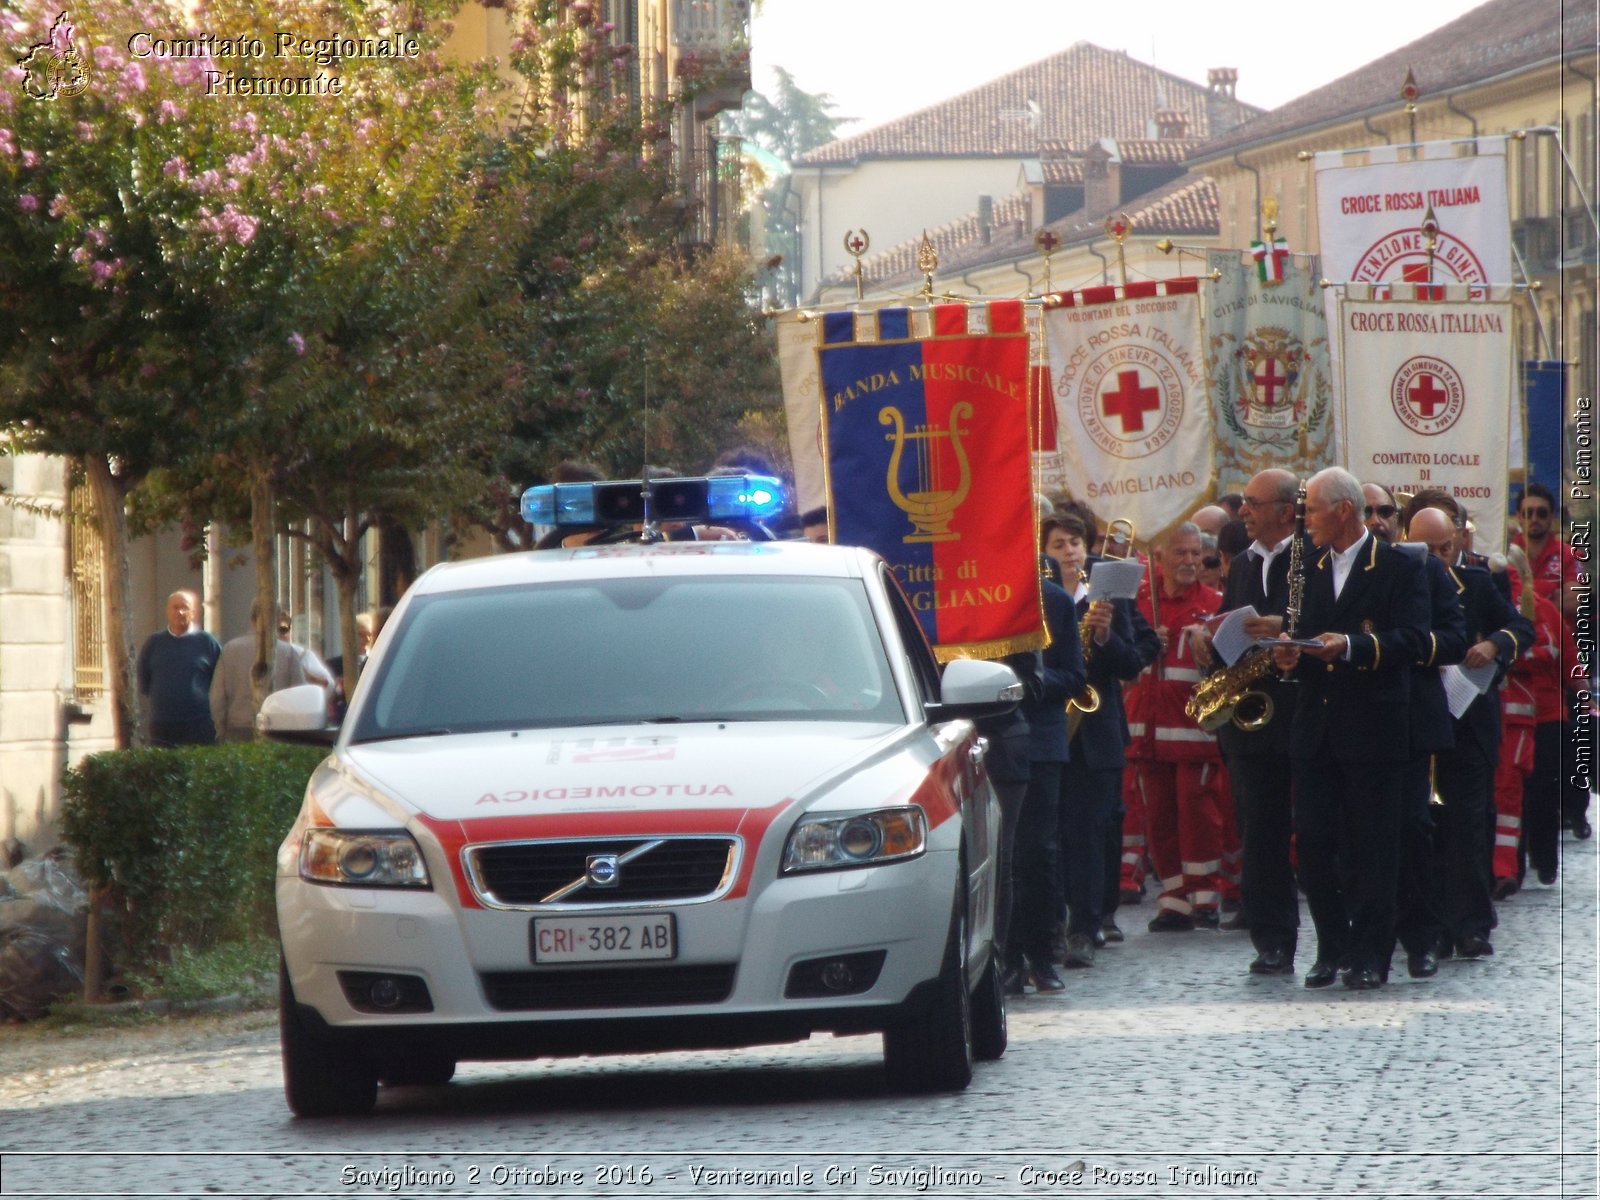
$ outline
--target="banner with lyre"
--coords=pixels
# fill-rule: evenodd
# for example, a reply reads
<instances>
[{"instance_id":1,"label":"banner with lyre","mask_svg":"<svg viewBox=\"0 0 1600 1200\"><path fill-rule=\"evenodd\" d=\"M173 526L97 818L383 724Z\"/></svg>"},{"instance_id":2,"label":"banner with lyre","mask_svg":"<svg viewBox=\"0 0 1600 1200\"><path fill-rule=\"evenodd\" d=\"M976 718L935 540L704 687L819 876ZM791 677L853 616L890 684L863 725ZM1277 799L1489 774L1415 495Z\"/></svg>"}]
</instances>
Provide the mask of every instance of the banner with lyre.
<instances>
[{"instance_id":1,"label":"banner with lyre","mask_svg":"<svg viewBox=\"0 0 1600 1200\"><path fill-rule=\"evenodd\" d=\"M994 657L1044 646L1030 447L1028 392L1029 349L1022 301L941 305L925 310L898 308L824 314L818 349L824 462L833 542L871 547L890 564L942 662L959 657Z\"/></svg>"}]
</instances>

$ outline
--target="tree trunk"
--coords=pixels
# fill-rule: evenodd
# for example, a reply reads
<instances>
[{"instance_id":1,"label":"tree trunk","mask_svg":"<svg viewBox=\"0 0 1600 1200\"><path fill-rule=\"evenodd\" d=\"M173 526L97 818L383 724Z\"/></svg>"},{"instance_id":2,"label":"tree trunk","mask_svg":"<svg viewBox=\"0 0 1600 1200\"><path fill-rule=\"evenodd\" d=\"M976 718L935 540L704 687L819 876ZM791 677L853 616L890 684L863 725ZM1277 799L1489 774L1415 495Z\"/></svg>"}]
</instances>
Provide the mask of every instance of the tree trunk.
<instances>
[{"instance_id":1,"label":"tree trunk","mask_svg":"<svg viewBox=\"0 0 1600 1200\"><path fill-rule=\"evenodd\" d=\"M136 652L128 626L131 609L131 587L128 563L128 533L125 502L129 484L113 474L104 455L86 455L84 469L93 497L101 533L105 590L105 640L110 669L109 688L112 705L114 737L119 750L144 742L135 672Z\"/></svg>"},{"instance_id":2,"label":"tree trunk","mask_svg":"<svg viewBox=\"0 0 1600 1200\"><path fill-rule=\"evenodd\" d=\"M255 571L254 631L256 635L256 658L251 671L252 709L257 712L271 689L277 622L275 559L275 512L271 483L265 469L258 465L251 470L251 523L253 556Z\"/></svg>"}]
</instances>

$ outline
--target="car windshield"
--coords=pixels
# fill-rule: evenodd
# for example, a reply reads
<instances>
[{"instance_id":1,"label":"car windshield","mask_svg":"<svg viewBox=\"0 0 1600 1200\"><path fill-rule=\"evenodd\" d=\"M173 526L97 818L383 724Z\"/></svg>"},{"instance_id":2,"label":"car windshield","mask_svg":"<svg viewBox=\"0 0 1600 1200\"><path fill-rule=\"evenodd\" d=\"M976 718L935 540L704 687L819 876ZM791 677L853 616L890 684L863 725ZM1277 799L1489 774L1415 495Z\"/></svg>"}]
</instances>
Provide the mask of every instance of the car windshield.
<instances>
[{"instance_id":1,"label":"car windshield","mask_svg":"<svg viewBox=\"0 0 1600 1200\"><path fill-rule=\"evenodd\" d=\"M778 576L636 577L443 593L417 597L409 607L359 712L352 742L507 729L648 722L828 720L899 723L905 718L861 580Z\"/></svg>"}]
</instances>

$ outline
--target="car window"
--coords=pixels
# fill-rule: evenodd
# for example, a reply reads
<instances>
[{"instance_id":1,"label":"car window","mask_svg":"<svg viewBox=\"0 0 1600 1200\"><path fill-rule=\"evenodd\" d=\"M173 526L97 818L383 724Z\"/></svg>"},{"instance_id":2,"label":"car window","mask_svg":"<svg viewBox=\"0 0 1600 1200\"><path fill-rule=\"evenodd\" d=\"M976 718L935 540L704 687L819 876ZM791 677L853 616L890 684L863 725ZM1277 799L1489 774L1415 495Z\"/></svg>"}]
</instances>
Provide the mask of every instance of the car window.
<instances>
[{"instance_id":1,"label":"car window","mask_svg":"<svg viewBox=\"0 0 1600 1200\"><path fill-rule=\"evenodd\" d=\"M920 622L916 617L897 580L885 565L880 568L886 593L889 597L902 642L906 649L907 661L923 703L932 703L938 701L940 671Z\"/></svg>"},{"instance_id":2,"label":"car window","mask_svg":"<svg viewBox=\"0 0 1600 1200\"><path fill-rule=\"evenodd\" d=\"M861 580L773 576L619 578L418 596L408 608L374 679L351 738L355 741L441 732L662 721L731 720L795 720L904 721L904 717Z\"/></svg>"}]
</instances>

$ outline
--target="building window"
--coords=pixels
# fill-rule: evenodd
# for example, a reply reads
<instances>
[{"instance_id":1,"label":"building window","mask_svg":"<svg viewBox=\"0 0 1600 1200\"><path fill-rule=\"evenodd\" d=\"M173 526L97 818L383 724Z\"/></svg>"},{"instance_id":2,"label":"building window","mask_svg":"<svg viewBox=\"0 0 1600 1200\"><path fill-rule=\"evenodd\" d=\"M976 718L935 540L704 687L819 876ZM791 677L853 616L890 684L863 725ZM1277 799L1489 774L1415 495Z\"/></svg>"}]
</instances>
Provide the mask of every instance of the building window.
<instances>
[{"instance_id":1,"label":"building window","mask_svg":"<svg viewBox=\"0 0 1600 1200\"><path fill-rule=\"evenodd\" d=\"M90 700L103 695L106 689L105 664L104 589L102 542L91 491L81 476L74 479L69 490L68 555L72 594L73 695L76 700Z\"/></svg>"}]
</instances>

